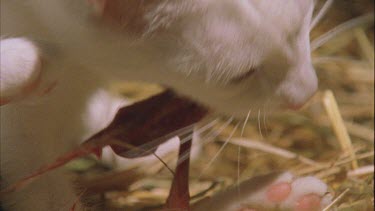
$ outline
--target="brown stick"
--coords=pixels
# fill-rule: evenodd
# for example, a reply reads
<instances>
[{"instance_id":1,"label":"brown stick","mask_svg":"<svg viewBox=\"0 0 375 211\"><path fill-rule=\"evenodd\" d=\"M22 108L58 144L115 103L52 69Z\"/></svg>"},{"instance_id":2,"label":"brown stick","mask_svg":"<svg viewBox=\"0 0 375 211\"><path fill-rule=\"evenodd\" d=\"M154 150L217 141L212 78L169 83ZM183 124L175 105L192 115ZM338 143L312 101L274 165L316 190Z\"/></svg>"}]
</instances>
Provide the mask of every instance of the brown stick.
<instances>
[{"instance_id":1,"label":"brown stick","mask_svg":"<svg viewBox=\"0 0 375 211\"><path fill-rule=\"evenodd\" d=\"M189 188L189 173L190 155L186 159L176 166L176 170L170 191L166 204L166 208L170 210L176 210L189 211L190 209L189 203L190 199ZM187 153L189 154L191 149L192 139L190 139L184 143L181 143L179 151L178 160L183 159Z\"/></svg>"}]
</instances>

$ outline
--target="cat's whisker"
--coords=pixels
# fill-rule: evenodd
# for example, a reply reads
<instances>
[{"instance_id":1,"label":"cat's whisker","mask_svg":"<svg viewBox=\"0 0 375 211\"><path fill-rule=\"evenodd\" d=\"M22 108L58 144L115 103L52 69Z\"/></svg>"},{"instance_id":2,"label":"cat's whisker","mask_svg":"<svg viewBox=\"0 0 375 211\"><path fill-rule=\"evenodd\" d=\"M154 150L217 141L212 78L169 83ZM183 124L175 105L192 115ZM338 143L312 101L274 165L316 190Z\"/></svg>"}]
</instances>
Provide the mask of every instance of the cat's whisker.
<instances>
[{"instance_id":1,"label":"cat's whisker","mask_svg":"<svg viewBox=\"0 0 375 211\"><path fill-rule=\"evenodd\" d=\"M218 130L214 130L209 133L206 137L202 138L204 141L202 142L209 142L209 141L214 139L226 128L227 128L230 123L234 120L233 116L229 118Z\"/></svg>"},{"instance_id":2,"label":"cat's whisker","mask_svg":"<svg viewBox=\"0 0 375 211\"><path fill-rule=\"evenodd\" d=\"M144 154L156 150L160 144L164 143L167 140L178 135L188 134L188 133L192 132L194 127L197 124L195 123L170 133L159 138L157 138L151 141L146 143L139 146L134 146L123 142L119 140L114 140L110 141L112 145L116 145L129 149L126 153L126 155L133 157L135 157L140 154Z\"/></svg>"},{"instance_id":3,"label":"cat's whisker","mask_svg":"<svg viewBox=\"0 0 375 211\"><path fill-rule=\"evenodd\" d=\"M156 147L148 148L147 150L141 147L144 147L144 145L138 146L136 146L126 143L116 140L111 141L111 144L119 146L129 149L131 149L126 153L129 154L133 153L136 154L134 152L141 154L144 154L148 152L153 151L152 154L155 158L161 162L172 174L173 175L175 175L175 172L170 167L163 159L163 158L156 154L155 150L160 146L158 145L154 146ZM192 134L192 131L191 132Z\"/></svg>"},{"instance_id":4,"label":"cat's whisker","mask_svg":"<svg viewBox=\"0 0 375 211\"><path fill-rule=\"evenodd\" d=\"M144 149L145 147L144 145L138 146L139 147L128 145L130 144L123 143L119 141L113 141L113 145L114 144L127 148L131 148L128 152L132 153L136 153L143 154L152 151L156 150L159 146L159 140L155 140L155 146L150 148ZM200 128L197 128L195 131L196 134L201 134L215 126L218 122L220 118L217 118L212 121L207 124L206 124ZM183 136L184 136L184 138L180 140L180 145L181 144L185 143L193 138L193 131L192 129L186 132L184 132L178 135ZM172 169L163 159L163 158L156 154L156 152L151 153L174 175L175 173ZM190 150L184 154L184 158L181 162L176 165L178 165L189 157Z\"/></svg>"},{"instance_id":5,"label":"cat's whisker","mask_svg":"<svg viewBox=\"0 0 375 211\"><path fill-rule=\"evenodd\" d=\"M355 58L347 56L316 56L312 58L312 62L314 66L316 65L333 62L334 63L350 62L351 63L359 63L363 62Z\"/></svg>"},{"instance_id":6,"label":"cat's whisker","mask_svg":"<svg viewBox=\"0 0 375 211\"><path fill-rule=\"evenodd\" d=\"M240 166L241 150L241 146L238 146L238 153L237 160L238 158L237 167L237 184L241 183L240 182ZM240 136L243 137L244 131L246 127L248 121L251 113L251 109L250 108L245 119L242 127ZM240 197L241 193L240 187L241 186L237 185L238 196Z\"/></svg>"},{"instance_id":7,"label":"cat's whisker","mask_svg":"<svg viewBox=\"0 0 375 211\"><path fill-rule=\"evenodd\" d=\"M207 130L212 128L215 124L216 125L219 119L218 117L217 119L197 130L185 136L181 139L180 140L180 145L181 145L193 139L194 134L198 134L197 135L204 133ZM190 153L194 147L202 146L204 144L208 143L209 139L208 140L197 143L196 143L192 146L190 150L188 150L181 156L177 162L177 166L179 165L187 159L190 155ZM202 138L203 140L205 139L203 138Z\"/></svg>"},{"instance_id":8,"label":"cat's whisker","mask_svg":"<svg viewBox=\"0 0 375 211\"><path fill-rule=\"evenodd\" d=\"M258 109L258 128L261 138L263 138L262 130L261 125L260 114L261 116L261 111L262 110Z\"/></svg>"},{"instance_id":9,"label":"cat's whisker","mask_svg":"<svg viewBox=\"0 0 375 211\"><path fill-rule=\"evenodd\" d=\"M310 31L318 24L327 13L327 12L331 7L334 1L335 0L327 0L319 11L313 19L310 25Z\"/></svg>"},{"instance_id":10,"label":"cat's whisker","mask_svg":"<svg viewBox=\"0 0 375 211\"><path fill-rule=\"evenodd\" d=\"M313 51L320 47L339 34L358 26L369 23L374 21L374 13L368 13L368 14L357 17L343 23L337 26L320 36L311 42L311 51Z\"/></svg>"},{"instance_id":11,"label":"cat's whisker","mask_svg":"<svg viewBox=\"0 0 375 211\"><path fill-rule=\"evenodd\" d=\"M194 133L199 135L200 134L204 133L205 132L209 129L210 129L216 125L218 123L219 119L220 118L217 118L215 119L209 123L205 125L200 128L195 130ZM193 138L193 133L192 133L180 140L180 144L182 144L186 143L189 139ZM180 135L184 135L186 134L182 134Z\"/></svg>"},{"instance_id":12,"label":"cat's whisker","mask_svg":"<svg viewBox=\"0 0 375 211\"><path fill-rule=\"evenodd\" d=\"M166 135L144 144L139 146L135 146L125 143L122 142L118 140L111 141L112 144L120 146L129 149L126 153L127 155L136 156L140 154L143 154L154 151L158 148L160 144L164 143L167 139L177 136L186 136L182 141L181 139L181 144L185 143L187 141L192 138L193 134L194 126L198 123L195 123L175 131ZM202 133L211 128L218 123L219 119L220 118L217 118L205 125L200 128L196 129L196 133Z\"/></svg>"},{"instance_id":13,"label":"cat's whisker","mask_svg":"<svg viewBox=\"0 0 375 211\"><path fill-rule=\"evenodd\" d=\"M112 141L112 143L123 147L131 149L130 151L136 151L140 153L140 154L152 151L159 147L159 145L157 145L151 148L146 149L148 150L143 149L144 145L138 146L140 147L129 145L131 144L123 143L120 141ZM196 130L195 133L200 134L211 128L218 123L219 119L220 118L215 119L209 123ZM179 134L180 136L185 135L185 137L184 138L180 140L180 145L181 144L185 143L193 138L193 130L186 131L182 132L184 133ZM163 158L156 154L156 151L151 154L156 157L168 170L169 171L174 175L175 173L172 169L163 159ZM190 149L184 156L185 159L180 162L182 162L188 158L190 153Z\"/></svg>"},{"instance_id":14,"label":"cat's whisker","mask_svg":"<svg viewBox=\"0 0 375 211\"><path fill-rule=\"evenodd\" d=\"M268 134L268 130L266 118L267 112L266 105L264 105L264 109L262 110L264 110L263 115L263 125L265 132L265 133L266 138Z\"/></svg>"},{"instance_id":15,"label":"cat's whisker","mask_svg":"<svg viewBox=\"0 0 375 211\"><path fill-rule=\"evenodd\" d=\"M155 156L168 170L173 174L171 175L175 175L175 173L163 159L154 152L153 151L153 156Z\"/></svg>"},{"instance_id":16,"label":"cat's whisker","mask_svg":"<svg viewBox=\"0 0 375 211\"><path fill-rule=\"evenodd\" d=\"M164 139L171 138L177 136L183 135L188 133L192 131L193 130L197 123L193 123L193 124L187 126L174 131L159 138L157 139Z\"/></svg>"},{"instance_id":17,"label":"cat's whisker","mask_svg":"<svg viewBox=\"0 0 375 211\"><path fill-rule=\"evenodd\" d=\"M242 138L244 133L244 132L249 119L251 113L251 109L249 109L249 110L246 117L243 125L241 130L241 134L240 134Z\"/></svg>"},{"instance_id":18,"label":"cat's whisker","mask_svg":"<svg viewBox=\"0 0 375 211\"><path fill-rule=\"evenodd\" d=\"M203 174L212 164L217 158L223 150L225 147L229 142L232 137L237 129L239 125L239 123L237 123L235 127L234 127L232 131L219 150L210 161L201 172L198 178L202 178L201 177Z\"/></svg>"},{"instance_id":19,"label":"cat's whisker","mask_svg":"<svg viewBox=\"0 0 375 211\"><path fill-rule=\"evenodd\" d=\"M217 118L215 119L209 123L208 123L204 126L203 126L195 131L195 132L199 134L204 132L208 129L214 126L218 123L220 118Z\"/></svg>"},{"instance_id":20,"label":"cat's whisker","mask_svg":"<svg viewBox=\"0 0 375 211\"><path fill-rule=\"evenodd\" d=\"M214 130L205 137L201 137L202 141L200 141L199 145L196 144L192 146L190 150L186 151L182 156L181 155L177 162L177 166L181 164L183 162L190 156L190 153L194 147L202 146L211 142L226 128L227 128L229 124L233 121L233 117L231 117L228 121L223 124L218 130ZM187 136L180 140L180 142L181 144L186 142L190 140L192 137Z\"/></svg>"}]
</instances>

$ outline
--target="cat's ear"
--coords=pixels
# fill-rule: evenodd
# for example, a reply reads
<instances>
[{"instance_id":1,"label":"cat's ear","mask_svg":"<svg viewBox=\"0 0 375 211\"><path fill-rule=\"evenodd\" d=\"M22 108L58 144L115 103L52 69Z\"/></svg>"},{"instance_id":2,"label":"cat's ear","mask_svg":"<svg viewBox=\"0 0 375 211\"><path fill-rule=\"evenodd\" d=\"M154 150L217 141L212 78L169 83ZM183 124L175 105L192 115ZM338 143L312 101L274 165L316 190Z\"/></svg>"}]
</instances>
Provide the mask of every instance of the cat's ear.
<instances>
[{"instance_id":1,"label":"cat's ear","mask_svg":"<svg viewBox=\"0 0 375 211\"><path fill-rule=\"evenodd\" d=\"M161 0L87 0L93 7L96 15L101 19L107 23L111 24L119 29L124 30L131 34L138 34L143 33L146 29L148 25L145 17L149 11L155 8Z\"/></svg>"}]
</instances>

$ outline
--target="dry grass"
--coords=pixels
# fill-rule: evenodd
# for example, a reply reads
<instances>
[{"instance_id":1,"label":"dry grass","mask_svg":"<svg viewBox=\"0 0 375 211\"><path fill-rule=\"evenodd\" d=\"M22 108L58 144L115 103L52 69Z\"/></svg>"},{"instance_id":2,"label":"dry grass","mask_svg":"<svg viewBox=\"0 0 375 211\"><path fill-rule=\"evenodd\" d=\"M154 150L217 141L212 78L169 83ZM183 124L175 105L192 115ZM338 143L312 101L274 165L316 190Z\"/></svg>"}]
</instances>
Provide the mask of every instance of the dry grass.
<instances>
[{"instance_id":1,"label":"dry grass","mask_svg":"<svg viewBox=\"0 0 375 211\"><path fill-rule=\"evenodd\" d=\"M337 200L326 210L373 210L374 202L373 190L374 186L374 63L374 34L373 21L353 28L340 34L313 52L313 60L320 82L320 91L300 112L294 113L289 112L272 115L267 115L266 122L262 117L258 119L257 113L253 113L241 136L241 130L236 131L233 138L210 167L206 168L206 164L221 148L225 139L231 132L237 122L231 124L217 137L215 141L204 146L203 151L191 167L191 192L195 200L210 195L236 182L240 173L240 180L262 173L278 170L288 170L298 175L314 175L328 183ZM121 207L125 210L150 210L150 207L162 204L167 196L171 179L171 173L160 164L156 164L151 167L141 167L143 173L137 179L131 177L132 182L127 191L111 192L106 193L108 206L115 207ZM374 9L372 1L336 1L329 13L315 29L312 33L312 40L342 22L367 13ZM154 89L144 88L150 86L141 86L141 93L132 91L140 89L126 85L125 92L135 98L153 93ZM241 155L238 161L238 147L241 146ZM206 169L200 178L203 169Z\"/></svg>"}]
</instances>

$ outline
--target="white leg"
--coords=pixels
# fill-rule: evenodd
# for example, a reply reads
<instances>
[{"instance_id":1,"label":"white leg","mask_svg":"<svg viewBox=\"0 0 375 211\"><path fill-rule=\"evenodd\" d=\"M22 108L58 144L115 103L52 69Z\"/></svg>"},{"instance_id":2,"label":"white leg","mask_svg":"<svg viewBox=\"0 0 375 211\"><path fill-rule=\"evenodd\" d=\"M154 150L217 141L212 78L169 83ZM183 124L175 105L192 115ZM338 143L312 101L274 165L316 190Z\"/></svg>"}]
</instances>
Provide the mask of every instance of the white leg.
<instances>
[{"instance_id":1,"label":"white leg","mask_svg":"<svg viewBox=\"0 0 375 211\"><path fill-rule=\"evenodd\" d=\"M39 50L35 44L25 38L9 38L0 40L0 105L6 104L16 100L18 98L23 98L37 88L41 73L41 59Z\"/></svg>"},{"instance_id":2,"label":"white leg","mask_svg":"<svg viewBox=\"0 0 375 211\"><path fill-rule=\"evenodd\" d=\"M89 97L98 87L103 79L94 75L89 71L84 70L78 66L69 66L64 63L51 63L46 71L50 71L60 73L56 87L46 96L40 101L30 103L25 101L6 105L1 107L1 155L1 164L2 188L29 174L42 165L52 162L57 157L78 145L84 135L85 129L82 116L86 108L86 104ZM74 189L64 171L60 170L49 173L23 190L7 195L2 201L5 210L18 211L34 210L41 211L68 210L73 205L77 198Z\"/></svg>"}]
</instances>

